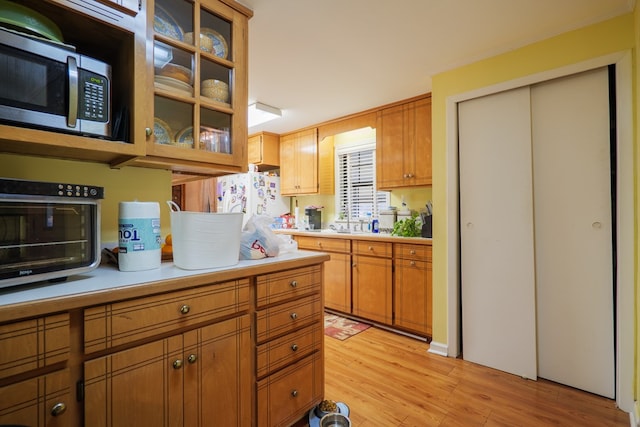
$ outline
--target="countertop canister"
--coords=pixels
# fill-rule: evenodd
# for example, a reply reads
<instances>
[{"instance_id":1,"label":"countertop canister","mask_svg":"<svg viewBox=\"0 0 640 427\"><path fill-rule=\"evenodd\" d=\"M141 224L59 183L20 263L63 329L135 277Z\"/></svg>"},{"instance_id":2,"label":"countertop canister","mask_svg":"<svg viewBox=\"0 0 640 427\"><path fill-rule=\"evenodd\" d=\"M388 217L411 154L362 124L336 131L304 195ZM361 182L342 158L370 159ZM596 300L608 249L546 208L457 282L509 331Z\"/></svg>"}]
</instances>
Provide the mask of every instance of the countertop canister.
<instances>
[{"instance_id":1,"label":"countertop canister","mask_svg":"<svg viewBox=\"0 0 640 427\"><path fill-rule=\"evenodd\" d=\"M160 225L160 213L159 202L142 202L119 202L119 239L118 266L120 271L138 271L159 268L161 264L161 245L162 241Z\"/></svg>"}]
</instances>

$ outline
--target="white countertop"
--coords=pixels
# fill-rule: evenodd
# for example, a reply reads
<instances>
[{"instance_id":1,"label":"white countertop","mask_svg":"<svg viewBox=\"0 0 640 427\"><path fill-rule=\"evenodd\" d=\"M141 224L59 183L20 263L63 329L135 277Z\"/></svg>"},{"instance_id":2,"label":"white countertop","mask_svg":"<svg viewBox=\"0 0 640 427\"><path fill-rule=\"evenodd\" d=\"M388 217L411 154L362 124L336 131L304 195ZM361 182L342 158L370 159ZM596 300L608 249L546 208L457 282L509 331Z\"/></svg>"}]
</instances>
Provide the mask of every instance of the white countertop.
<instances>
[{"instance_id":1,"label":"white countertop","mask_svg":"<svg viewBox=\"0 0 640 427\"><path fill-rule=\"evenodd\" d=\"M240 260L237 265L212 269L186 270L177 267L171 262L163 262L159 268L145 271L125 272L119 271L117 267L111 264L103 265L90 272L69 277L65 282L49 282L43 281L31 284L21 285L0 289L0 311L5 306L37 302L41 300L48 300L85 295L90 293L111 292L123 288L201 275L216 275L216 273L226 273L225 277L230 275L240 277L249 269L254 269L261 266L268 266L289 261L297 261L318 256L318 252L302 251L282 253L275 257L252 260Z\"/></svg>"}]
</instances>

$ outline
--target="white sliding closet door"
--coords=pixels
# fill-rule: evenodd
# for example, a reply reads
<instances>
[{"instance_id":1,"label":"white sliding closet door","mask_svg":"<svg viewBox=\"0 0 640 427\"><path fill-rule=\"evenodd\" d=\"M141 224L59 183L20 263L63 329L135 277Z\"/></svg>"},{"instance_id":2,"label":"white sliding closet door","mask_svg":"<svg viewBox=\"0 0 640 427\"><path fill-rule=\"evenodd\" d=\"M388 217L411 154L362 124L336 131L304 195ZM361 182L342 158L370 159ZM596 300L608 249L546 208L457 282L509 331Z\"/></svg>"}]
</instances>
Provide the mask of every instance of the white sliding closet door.
<instances>
[{"instance_id":1,"label":"white sliding closet door","mask_svg":"<svg viewBox=\"0 0 640 427\"><path fill-rule=\"evenodd\" d=\"M614 350L611 197L610 190L608 69L604 68L533 86L531 90L534 187L538 350L538 376L608 397L614 398L615 371Z\"/></svg>"},{"instance_id":2,"label":"white sliding closet door","mask_svg":"<svg viewBox=\"0 0 640 427\"><path fill-rule=\"evenodd\" d=\"M530 88L523 88L471 100L459 104L460 217L461 236L462 318L463 353L464 359L532 379L536 379L536 340L533 227L530 115Z\"/></svg>"}]
</instances>

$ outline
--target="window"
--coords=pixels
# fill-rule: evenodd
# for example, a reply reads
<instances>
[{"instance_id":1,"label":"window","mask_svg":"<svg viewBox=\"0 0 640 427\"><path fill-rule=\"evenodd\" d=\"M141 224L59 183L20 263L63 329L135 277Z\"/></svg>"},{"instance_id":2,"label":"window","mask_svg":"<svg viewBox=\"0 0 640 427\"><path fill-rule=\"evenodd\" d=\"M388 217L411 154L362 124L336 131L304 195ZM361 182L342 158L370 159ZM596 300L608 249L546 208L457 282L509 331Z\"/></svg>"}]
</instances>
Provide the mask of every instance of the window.
<instances>
[{"instance_id":1,"label":"window","mask_svg":"<svg viewBox=\"0 0 640 427\"><path fill-rule=\"evenodd\" d=\"M358 220L369 215L378 216L379 212L387 208L389 204L389 192L376 191L376 174L375 141L362 141L364 142L345 146L337 146L336 151L336 213L339 219Z\"/></svg>"}]
</instances>

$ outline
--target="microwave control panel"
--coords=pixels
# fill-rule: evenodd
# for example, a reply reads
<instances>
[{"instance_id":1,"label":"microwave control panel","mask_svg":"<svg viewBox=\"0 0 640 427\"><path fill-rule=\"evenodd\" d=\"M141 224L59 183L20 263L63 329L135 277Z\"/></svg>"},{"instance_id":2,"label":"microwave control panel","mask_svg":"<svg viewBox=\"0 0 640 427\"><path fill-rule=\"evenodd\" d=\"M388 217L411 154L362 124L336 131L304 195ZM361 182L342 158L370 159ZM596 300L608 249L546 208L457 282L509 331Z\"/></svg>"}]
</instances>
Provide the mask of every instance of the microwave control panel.
<instances>
[{"instance_id":1,"label":"microwave control panel","mask_svg":"<svg viewBox=\"0 0 640 427\"><path fill-rule=\"evenodd\" d=\"M99 186L84 185L80 184L60 183L33 181L13 179L0 179L0 199L11 197L29 197L34 196L57 197L89 199L104 199L104 188Z\"/></svg>"},{"instance_id":2,"label":"microwave control panel","mask_svg":"<svg viewBox=\"0 0 640 427\"><path fill-rule=\"evenodd\" d=\"M79 69L79 82L78 86L79 96L79 107L78 112L79 118L97 122L101 122L106 123L109 119L109 104L108 106L109 96L108 80L107 78L83 69Z\"/></svg>"}]
</instances>

